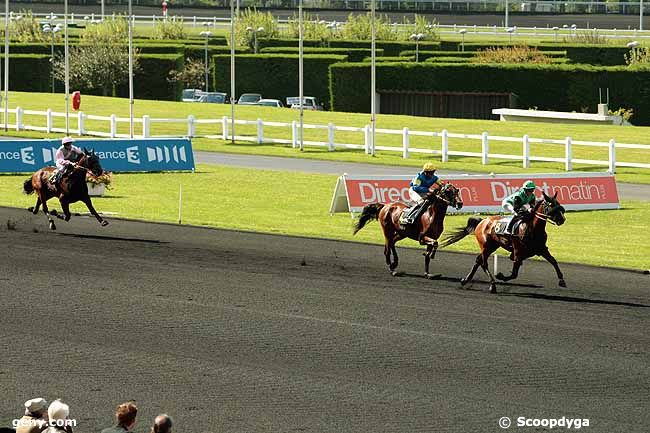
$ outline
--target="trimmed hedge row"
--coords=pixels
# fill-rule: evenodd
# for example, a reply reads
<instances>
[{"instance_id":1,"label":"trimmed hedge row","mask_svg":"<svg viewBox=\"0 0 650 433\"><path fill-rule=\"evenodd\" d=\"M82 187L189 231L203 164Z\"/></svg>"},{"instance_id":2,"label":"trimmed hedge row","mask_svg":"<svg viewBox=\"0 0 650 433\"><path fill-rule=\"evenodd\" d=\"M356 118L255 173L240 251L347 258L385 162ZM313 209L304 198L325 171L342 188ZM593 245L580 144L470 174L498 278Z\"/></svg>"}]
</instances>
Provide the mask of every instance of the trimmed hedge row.
<instances>
[{"instance_id":1,"label":"trimmed hedge row","mask_svg":"<svg viewBox=\"0 0 650 433\"><path fill-rule=\"evenodd\" d=\"M371 49L371 41L363 41L333 40L324 42L320 40L303 40L303 47L343 48ZM384 56L399 56L399 52L409 49L414 49L416 43L408 41L376 41L376 49L384 49ZM257 40L260 48L277 47L298 47L299 39L266 39L262 38ZM420 48L427 50L433 50L440 49L440 42L429 42L425 41L419 43Z\"/></svg>"},{"instance_id":2,"label":"trimmed hedge row","mask_svg":"<svg viewBox=\"0 0 650 433\"><path fill-rule=\"evenodd\" d=\"M411 62L415 61L415 57L413 56L409 57L409 56L381 56L376 57L376 62L385 62L383 63L390 62ZM364 60L362 61L368 63L372 61L372 57L367 57L363 59Z\"/></svg>"},{"instance_id":3,"label":"trimmed hedge row","mask_svg":"<svg viewBox=\"0 0 650 433\"><path fill-rule=\"evenodd\" d=\"M134 43L139 44L167 44L178 45L205 44L205 38L192 38L175 40L167 39L136 38L133 38ZM222 36L218 36L212 35L208 40L208 45L220 46L228 44L226 37Z\"/></svg>"},{"instance_id":4,"label":"trimmed hedge row","mask_svg":"<svg viewBox=\"0 0 650 433\"><path fill-rule=\"evenodd\" d=\"M236 96L249 92L262 94L266 98L273 98L285 101L285 97L298 96L299 56L290 54L245 54L236 56ZM313 96L324 102L327 109L329 98L329 84L327 79L330 66L335 63L347 61L347 57L339 55L303 55L304 81L304 95ZM215 90L230 94L230 55L217 55L213 56L215 72Z\"/></svg>"},{"instance_id":5,"label":"trimmed hedge row","mask_svg":"<svg viewBox=\"0 0 650 433\"><path fill-rule=\"evenodd\" d=\"M330 54L347 55L349 62L357 62L361 61L365 58L372 55L371 49L359 48L339 48L307 47L303 49L303 53L310 54ZM299 54L299 47L268 47L260 50L263 53L282 53ZM385 50L381 49L376 49L376 56L383 56Z\"/></svg>"},{"instance_id":6,"label":"trimmed hedge row","mask_svg":"<svg viewBox=\"0 0 650 433\"><path fill-rule=\"evenodd\" d=\"M9 89L15 91L38 92L51 92L51 64L49 55L29 54L9 54ZM0 54L0 63L4 66L4 54Z\"/></svg>"},{"instance_id":7,"label":"trimmed hedge row","mask_svg":"<svg viewBox=\"0 0 650 433\"><path fill-rule=\"evenodd\" d=\"M543 110L580 111L587 107L591 112L596 112L599 88L610 88L610 108L633 108L635 115L632 121L639 125L650 125L650 68L631 68L616 66L612 67L580 65L503 65L411 63L377 64L377 89L386 90L421 91L496 92L517 94L520 107L536 107ZM331 105L335 111L368 112L370 105L370 84L359 86L360 77L370 77L370 66L366 63L337 63L330 68Z\"/></svg>"}]
</instances>

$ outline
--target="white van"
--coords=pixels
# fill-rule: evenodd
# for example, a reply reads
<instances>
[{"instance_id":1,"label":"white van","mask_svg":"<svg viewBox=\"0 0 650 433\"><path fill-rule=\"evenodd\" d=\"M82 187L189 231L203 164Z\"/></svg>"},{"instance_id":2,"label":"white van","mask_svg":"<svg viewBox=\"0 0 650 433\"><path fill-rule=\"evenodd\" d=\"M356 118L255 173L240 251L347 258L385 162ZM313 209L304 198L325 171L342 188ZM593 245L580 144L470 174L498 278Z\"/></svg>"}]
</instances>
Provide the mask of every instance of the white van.
<instances>
[{"instance_id":1,"label":"white van","mask_svg":"<svg viewBox=\"0 0 650 433\"><path fill-rule=\"evenodd\" d=\"M318 103L317 98L309 96L303 96L303 109L310 110L323 110L323 106ZM300 97L287 97L286 100L288 107L296 109L300 109Z\"/></svg>"}]
</instances>

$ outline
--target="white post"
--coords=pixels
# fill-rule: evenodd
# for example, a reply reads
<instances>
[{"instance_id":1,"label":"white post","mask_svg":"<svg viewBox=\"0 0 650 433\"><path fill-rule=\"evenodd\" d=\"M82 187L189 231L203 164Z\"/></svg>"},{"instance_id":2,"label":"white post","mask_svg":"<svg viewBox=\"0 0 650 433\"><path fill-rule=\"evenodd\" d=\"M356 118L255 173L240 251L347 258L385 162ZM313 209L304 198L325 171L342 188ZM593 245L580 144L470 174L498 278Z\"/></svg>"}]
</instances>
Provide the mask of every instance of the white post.
<instances>
[{"instance_id":1,"label":"white post","mask_svg":"<svg viewBox=\"0 0 650 433\"><path fill-rule=\"evenodd\" d=\"M294 120L291 125L292 137L292 148L294 148L294 149L298 147L298 138L297 140L298 132L298 122Z\"/></svg>"},{"instance_id":2,"label":"white post","mask_svg":"<svg viewBox=\"0 0 650 433\"><path fill-rule=\"evenodd\" d=\"M405 159L409 157L409 128L404 126L403 131L402 143L403 145L403 158Z\"/></svg>"},{"instance_id":3,"label":"white post","mask_svg":"<svg viewBox=\"0 0 650 433\"><path fill-rule=\"evenodd\" d=\"M85 134L85 115L82 111L78 112L78 133L80 136Z\"/></svg>"},{"instance_id":4,"label":"white post","mask_svg":"<svg viewBox=\"0 0 650 433\"><path fill-rule=\"evenodd\" d=\"M334 151L335 149L335 128L333 123L328 123L328 143L327 148L328 146L328 151Z\"/></svg>"},{"instance_id":5,"label":"white post","mask_svg":"<svg viewBox=\"0 0 650 433\"><path fill-rule=\"evenodd\" d=\"M223 116L222 119L222 139L225 141L229 140L228 139L228 118L227 116Z\"/></svg>"},{"instance_id":6,"label":"white post","mask_svg":"<svg viewBox=\"0 0 650 433\"><path fill-rule=\"evenodd\" d=\"M111 114L110 119L110 134L111 138L115 138L117 134L117 118L115 114Z\"/></svg>"},{"instance_id":7,"label":"white post","mask_svg":"<svg viewBox=\"0 0 650 433\"><path fill-rule=\"evenodd\" d=\"M23 128L23 110L21 107L17 107L16 110L16 123L15 128L16 126L16 131L21 131Z\"/></svg>"},{"instance_id":8,"label":"white post","mask_svg":"<svg viewBox=\"0 0 650 433\"><path fill-rule=\"evenodd\" d=\"M150 116L148 115L143 115L142 120L143 129L142 130L142 134L143 138L146 138L150 137Z\"/></svg>"},{"instance_id":9,"label":"white post","mask_svg":"<svg viewBox=\"0 0 650 433\"><path fill-rule=\"evenodd\" d=\"M498 272L498 254L494 254L494 262L493 273L496 275Z\"/></svg>"},{"instance_id":10,"label":"white post","mask_svg":"<svg viewBox=\"0 0 650 433\"><path fill-rule=\"evenodd\" d=\"M260 144L264 142L264 133L263 131L264 127L263 122L262 120L258 118L257 121L257 143Z\"/></svg>"},{"instance_id":11,"label":"white post","mask_svg":"<svg viewBox=\"0 0 650 433\"><path fill-rule=\"evenodd\" d=\"M442 158L442 162L444 163L448 162L448 132L446 129L441 132L441 139L442 143L441 148Z\"/></svg>"},{"instance_id":12,"label":"white post","mask_svg":"<svg viewBox=\"0 0 650 433\"><path fill-rule=\"evenodd\" d=\"M522 143L523 147L523 169L524 167L526 169L530 167L530 149L529 136L524 134Z\"/></svg>"},{"instance_id":13,"label":"white post","mask_svg":"<svg viewBox=\"0 0 650 433\"><path fill-rule=\"evenodd\" d=\"M609 172L611 173L615 173L616 169L616 151L615 140L610 138L609 143Z\"/></svg>"},{"instance_id":14,"label":"white post","mask_svg":"<svg viewBox=\"0 0 650 433\"><path fill-rule=\"evenodd\" d=\"M482 164L485 165L489 164L489 158L488 156L489 152L489 148L488 133L483 131L481 140L482 142Z\"/></svg>"},{"instance_id":15,"label":"white post","mask_svg":"<svg viewBox=\"0 0 650 433\"><path fill-rule=\"evenodd\" d=\"M565 165L565 170L567 171L571 171L572 169L572 142L571 137L566 137L565 142L565 159L566 157Z\"/></svg>"},{"instance_id":16,"label":"white post","mask_svg":"<svg viewBox=\"0 0 650 433\"><path fill-rule=\"evenodd\" d=\"M366 154L370 154L370 144L369 129L368 125L365 125L363 129L364 139L364 149Z\"/></svg>"},{"instance_id":17,"label":"white post","mask_svg":"<svg viewBox=\"0 0 650 433\"><path fill-rule=\"evenodd\" d=\"M195 122L194 124L195 119L193 115L188 115L187 122L187 133L188 137L193 137L195 134Z\"/></svg>"},{"instance_id":18,"label":"white post","mask_svg":"<svg viewBox=\"0 0 650 433\"><path fill-rule=\"evenodd\" d=\"M52 110L49 108L48 107L46 114L46 123L47 133L51 133L52 131Z\"/></svg>"}]
</instances>

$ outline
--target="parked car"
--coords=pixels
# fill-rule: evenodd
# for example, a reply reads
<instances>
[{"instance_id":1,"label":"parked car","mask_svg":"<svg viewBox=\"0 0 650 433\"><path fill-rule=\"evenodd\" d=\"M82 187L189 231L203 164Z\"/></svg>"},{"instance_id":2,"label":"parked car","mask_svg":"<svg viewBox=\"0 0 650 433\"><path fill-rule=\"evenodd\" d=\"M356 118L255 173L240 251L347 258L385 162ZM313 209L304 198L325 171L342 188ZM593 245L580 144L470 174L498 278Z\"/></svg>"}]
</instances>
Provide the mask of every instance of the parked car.
<instances>
[{"instance_id":1,"label":"parked car","mask_svg":"<svg viewBox=\"0 0 650 433\"><path fill-rule=\"evenodd\" d=\"M250 93L245 93L241 95L237 103L243 105L254 105L263 98L260 94Z\"/></svg>"},{"instance_id":2,"label":"parked car","mask_svg":"<svg viewBox=\"0 0 650 433\"><path fill-rule=\"evenodd\" d=\"M309 96L303 96L303 109L310 110L323 110L323 106L319 104L317 98ZM300 107L300 97L286 97L287 104L290 108L299 109Z\"/></svg>"},{"instance_id":3,"label":"parked car","mask_svg":"<svg viewBox=\"0 0 650 433\"><path fill-rule=\"evenodd\" d=\"M203 92L197 101L197 102L202 103L217 103L221 104L226 103L227 97L227 93L217 92Z\"/></svg>"},{"instance_id":4,"label":"parked car","mask_svg":"<svg viewBox=\"0 0 650 433\"><path fill-rule=\"evenodd\" d=\"M203 92L199 89L183 89L181 98L182 102L197 102L197 101Z\"/></svg>"},{"instance_id":5,"label":"parked car","mask_svg":"<svg viewBox=\"0 0 650 433\"><path fill-rule=\"evenodd\" d=\"M285 106L283 104L280 100L276 99L262 99L258 101L256 105L264 106L275 107L281 108Z\"/></svg>"}]
</instances>

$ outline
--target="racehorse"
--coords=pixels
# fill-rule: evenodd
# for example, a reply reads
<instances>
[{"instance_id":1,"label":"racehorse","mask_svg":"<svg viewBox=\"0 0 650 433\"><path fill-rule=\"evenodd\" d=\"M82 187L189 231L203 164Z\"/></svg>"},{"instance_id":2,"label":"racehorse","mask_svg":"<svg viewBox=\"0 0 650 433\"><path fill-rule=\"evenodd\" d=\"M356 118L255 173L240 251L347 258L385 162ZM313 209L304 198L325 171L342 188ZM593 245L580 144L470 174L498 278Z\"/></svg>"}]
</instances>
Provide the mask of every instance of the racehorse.
<instances>
[{"instance_id":1,"label":"racehorse","mask_svg":"<svg viewBox=\"0 0 650 433\"><path fill-rule=\"evenodd\" d=\"M422 205L428 208L414 224L406 227L399 223L401 215L407 207L405 203L397 202L386 204L376 203L365 205L352 233L355 234L365 226L370 220L377 219L380 223L385 239L384 253L389 270L393 276L397 276L398 256L395 246L397 242L407 237L416 240L422 245L426 245L425 260L425 277L430 279L437 277L429 273L430 260L434 258L438 245L438 240L444 229L443 223L448 205L460 209L463 205L459 191L453 184L445 183L439 188L431 192L426 196ZM394 260L391 263L391 252Z\"/></svg>"},{"instance_id":2,"label":"racehorse","mask_svg":"<svg viewBox=\"0 0 650 433\"><path fill-rule=\"evenodd\" d=\"M499 221L502 216L492 216L485 219L470 217L465 228L461 228L444 238L441 247L445 247L459 241L473 232L481 250L473 267L466 277L460 280L462 287L471 280L480 265L490 279L490 293L496 293L496 282L488 266L488 257L500 247L505 249L511 253L510 258L513 262L511 275L505 276L501 273L496 274L496 278L503 281L507 281L517 278L519 269L524 260L535 255L540 255L550 263L556 271L560 287L567 287L556 259L550 254L547 244L546 221L559 226L565 223L565 209L557 200L557 191L553 197L543 194L543 198L536 201L530 212L524 215L524 219L512 235L497 234Z\"/></svg>"},{"instance_id":3,"label":"racehorse","mask_svg":"<svg viewBox=\"0 0 650 433\"><path fill-rule=\"evenodd\" d=\"M56 227L47 206L47 200L53 197L58 197L64 216L51 212L59 218L69 222L71 216L69 205L81 200L87 207L90 212L103 227L109 224L99 215L94 208L88 193L86 178L87 173L91 173L95 176L100 176L103 172L98 156L94 152L84 148L84 152L68 174L61 179L58 186L54 186L49 180L55 169L54 167L45 167L37 171L28 179L24 183L23 189L25 194L30 194L36 192L37 196L36 206L28 209L34 214L38 213L40 205L44 206L43 211L48 219L50 229L55 231Z\"/></svg>"}]
</instances>

